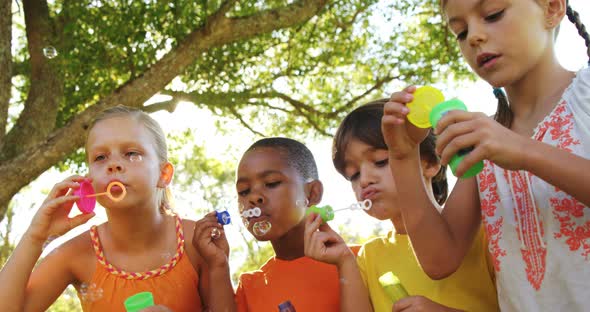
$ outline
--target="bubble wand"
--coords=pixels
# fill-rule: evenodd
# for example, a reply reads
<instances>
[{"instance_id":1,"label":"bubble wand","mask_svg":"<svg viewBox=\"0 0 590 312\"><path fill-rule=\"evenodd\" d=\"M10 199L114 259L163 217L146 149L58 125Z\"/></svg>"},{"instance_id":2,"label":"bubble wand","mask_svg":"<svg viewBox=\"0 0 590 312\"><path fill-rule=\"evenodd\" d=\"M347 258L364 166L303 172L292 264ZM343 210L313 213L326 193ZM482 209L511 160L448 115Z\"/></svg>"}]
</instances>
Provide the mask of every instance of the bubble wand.
<instances>
[{"instance_id":1,"label":"bubble wand","mask_svg":"<svg viewBox=\"0 0 590 312\"><path fill-rule=\"evenodd\" d=\"M365 200L353 203L347 207L339 209L334 210L330 205L320 206L313 206L309 207L306 211L306 215L313 213L319 214L321 217L323 222L327 222L333 220L335 212L347 210L359 210L361 209L367 211L371 209L372 205L372 201L369 199L365 199Z\"/></svg>"},{"instance_id":2,"label":"bubble wand","mask_svg":"<svg viewBox=\"0 0 590 312\"><path fill-rule=\"evenodd\" d=\"M85 180L81 182L78 189L74 190L73 194L80 197L77 201L76 199L76 204L81 212L87 214L93 212L96 204L96 197L101 196L106 196L114 202L118 202L122 200L126 195L126 189L122 182L117 181L113 181L108 184L106 192L96 193L90 181L89 180ZM119 196L114 196L112 193L112 188L115 186L120 187L122 191Z\"/></svg>"}]
</instances>

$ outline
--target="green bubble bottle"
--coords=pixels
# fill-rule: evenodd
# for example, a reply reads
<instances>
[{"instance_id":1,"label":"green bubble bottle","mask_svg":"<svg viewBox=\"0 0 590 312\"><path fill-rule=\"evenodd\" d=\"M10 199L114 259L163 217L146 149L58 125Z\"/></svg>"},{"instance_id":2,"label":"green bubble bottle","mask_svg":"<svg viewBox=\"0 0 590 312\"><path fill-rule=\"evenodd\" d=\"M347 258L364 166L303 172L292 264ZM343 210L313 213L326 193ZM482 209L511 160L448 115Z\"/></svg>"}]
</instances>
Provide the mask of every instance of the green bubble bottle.
<instances>
[{"instance_id":1,"label":"green bubble bottle","mask_svg":"<svg viewBox=\"0 0 590 312\"><path fill-rule=\"evenodd\" d=\"M306 216L310 214L311 213L315 213L319 215L322 219L322 223L324 223L330 221L334 219L334 209L329 205L321 206L317 206L313 205L308 208L307 209L305 213Z\"/></svg>"},{"instance_id":2,"label":"green bubble bottle","mask_svg":"<svg viewBox=\"0 0 590 312\"><path fill-rule=\"evenodd\" d=\"M417 127L422 128L429 128L435 126L442 117L448 112L452 110L459 110L468 111L466 106L460 99L452 99L444 102L444 97L441 91L431 86L425 86L417 89L414 93L414 100L406 105L411 110L407 116L409 121ZM466 155L473 150L473 146L459 150L457 154L453 155L448 165L455 176L457 167ZM469 178L478 174L484 167L483 161L480 161L469 168L460 178Z\"/></svg>"},{"instance_id":3,"label":"green bubble bottle","mask_svg":"<svg viewBox=\"0 0 590 312\"><path fill-rule=\"evenodd\" d=\"M153 296L151 292L141 292L127 298L124 303L125 308L127 312L136 312L148 307L154 306L154 300Z\"/></svg>"},{"instance_id":4,"label":"green bubble bottle","mask_svg":"<svg viewBox=\"0 0 590 312\"><path fill-rule=\"evenodd\" d=\"M391 272L387 272L378 278L380 284L387 295L394 303L401 299L409 296L409 294L401 283L398 277Z\"/></svg>"}]
</instances>

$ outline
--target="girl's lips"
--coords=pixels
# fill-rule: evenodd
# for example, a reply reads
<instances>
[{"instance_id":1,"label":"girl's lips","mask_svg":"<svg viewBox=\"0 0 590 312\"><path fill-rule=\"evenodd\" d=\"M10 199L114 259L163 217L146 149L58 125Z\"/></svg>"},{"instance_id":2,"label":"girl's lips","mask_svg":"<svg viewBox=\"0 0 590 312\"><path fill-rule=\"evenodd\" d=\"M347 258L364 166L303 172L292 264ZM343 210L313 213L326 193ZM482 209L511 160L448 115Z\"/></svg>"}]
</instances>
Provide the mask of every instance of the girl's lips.
<instances>
[{"instance_id":1,"label":"girl's lips","mask_svg":"<svg viewBox=\"0 0 590 312\"><path fill-rule=\"evenodd\" d=\"M362 200L371 199L371 200L374 199L379 192L377 190L373 189L368 189L370 190L363 191L361 195Z\"/></svg>"},{"instance_id":2,"label":"girl's lips","mask_svg":"<svg viewBox=\"0 0 590 312\"><path fill-rule=\"evenodd\" d=\"M483 54L478 55L476 61L479 67L486 69L491 67L496 63L498 59L501 55L497 54L485 53L481 53Z\"/></svg>"}]
</instances>

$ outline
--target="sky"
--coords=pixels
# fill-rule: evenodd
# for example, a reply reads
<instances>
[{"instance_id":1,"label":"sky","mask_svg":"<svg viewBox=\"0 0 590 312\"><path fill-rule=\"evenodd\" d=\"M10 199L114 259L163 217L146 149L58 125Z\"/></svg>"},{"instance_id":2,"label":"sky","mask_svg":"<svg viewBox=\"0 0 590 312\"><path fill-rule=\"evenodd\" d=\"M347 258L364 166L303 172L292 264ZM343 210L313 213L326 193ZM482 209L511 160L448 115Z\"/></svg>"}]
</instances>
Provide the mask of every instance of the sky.
<instances>
[{"instance_id":1,"label":"sky","mask_svg":"<svg viewBox=\"0 0 590 312\"><path fill-rule=\"evenodd\" d=\"M170 134L182 132L190 128L195 135L196 141L205 145L208 154L224 160L232 160L231 151L243 151L256 139L253 135L246 140L244 131L229 123L227 132L222 138L216 130L211 113L190 103L181 103L174 113L158 112L152 115L162 126L165 132ZM304 141L314 155L318 166L320 177L324 185L324 196L321 204L331 204L335 209L347 207L356 200L347 181L336 172L331 162L331 138ZM19 208L19 213L14 221L15 226L13 239L18 239L26 229L37 208L53 185L71 174L69 173L60 173L53 170L49 170L15 196L14 200ZM490 115L495 111L496 101L492 93L492 88L483 81L461 83L459 88L451 89L443 84L435 84L445 92L446 98L459 97L466 103L470 111L480 111ZM573 25L565 19L556 44L556 49L559 60L566 68L575 71L585 67L588 59L582 39L577 34ZM336 214L335 220L330 223L334 226L344 225L348 231L365 236L369 235L377 225L377 222L360 211L344 211ZM202 207L212 208L208 203L192 198L186 194L176 194L177 211L182 215L197 219L201 217L194 212L195 205ZM97 224L107 221L103 209L97 208L98 216L86 225L51 243L46 251L46 253L65 240L85 230L92 224ZM570 4L578 11L586 25L590 25L590 3L586 0L571 0ZM234 218L233 224L227 228L229 241L239 241L237 227L243 227L239 220L236 207L228 207ZM391 224L382 224L382 232L391 229ZM242 260L238 257L232 260L233 268ZM451 187L455 180L449 172L449 182ZM234 202L235 194L230 194L228 202ZM385 96L397 90L387 90Z\"/></svg>"}]
</instances>

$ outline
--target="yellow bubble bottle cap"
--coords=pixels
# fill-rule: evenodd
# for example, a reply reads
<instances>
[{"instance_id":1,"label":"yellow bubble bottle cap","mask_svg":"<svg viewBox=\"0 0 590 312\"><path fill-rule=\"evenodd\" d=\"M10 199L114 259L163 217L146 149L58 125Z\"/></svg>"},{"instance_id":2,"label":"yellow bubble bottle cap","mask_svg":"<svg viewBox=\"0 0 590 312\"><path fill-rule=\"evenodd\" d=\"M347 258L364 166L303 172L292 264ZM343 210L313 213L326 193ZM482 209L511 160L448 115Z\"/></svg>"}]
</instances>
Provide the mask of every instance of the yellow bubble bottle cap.
<instances>
[{"instance_id":1,"label":"yellow bubble bottle cap","mask_svg":"<svg viewBox=\"0 0 590 312\"><path fill-rule=\"evenodd\" d=\"M424 86L417 89L413 94L414 100L406 105L410 110L407 116L408 120L417 127L422 128L428 128L432 127L429 118L431 110L438 104L444 101L444 96L441 91L436 88L429 86Z\"/></svg>"}]
</instances>

